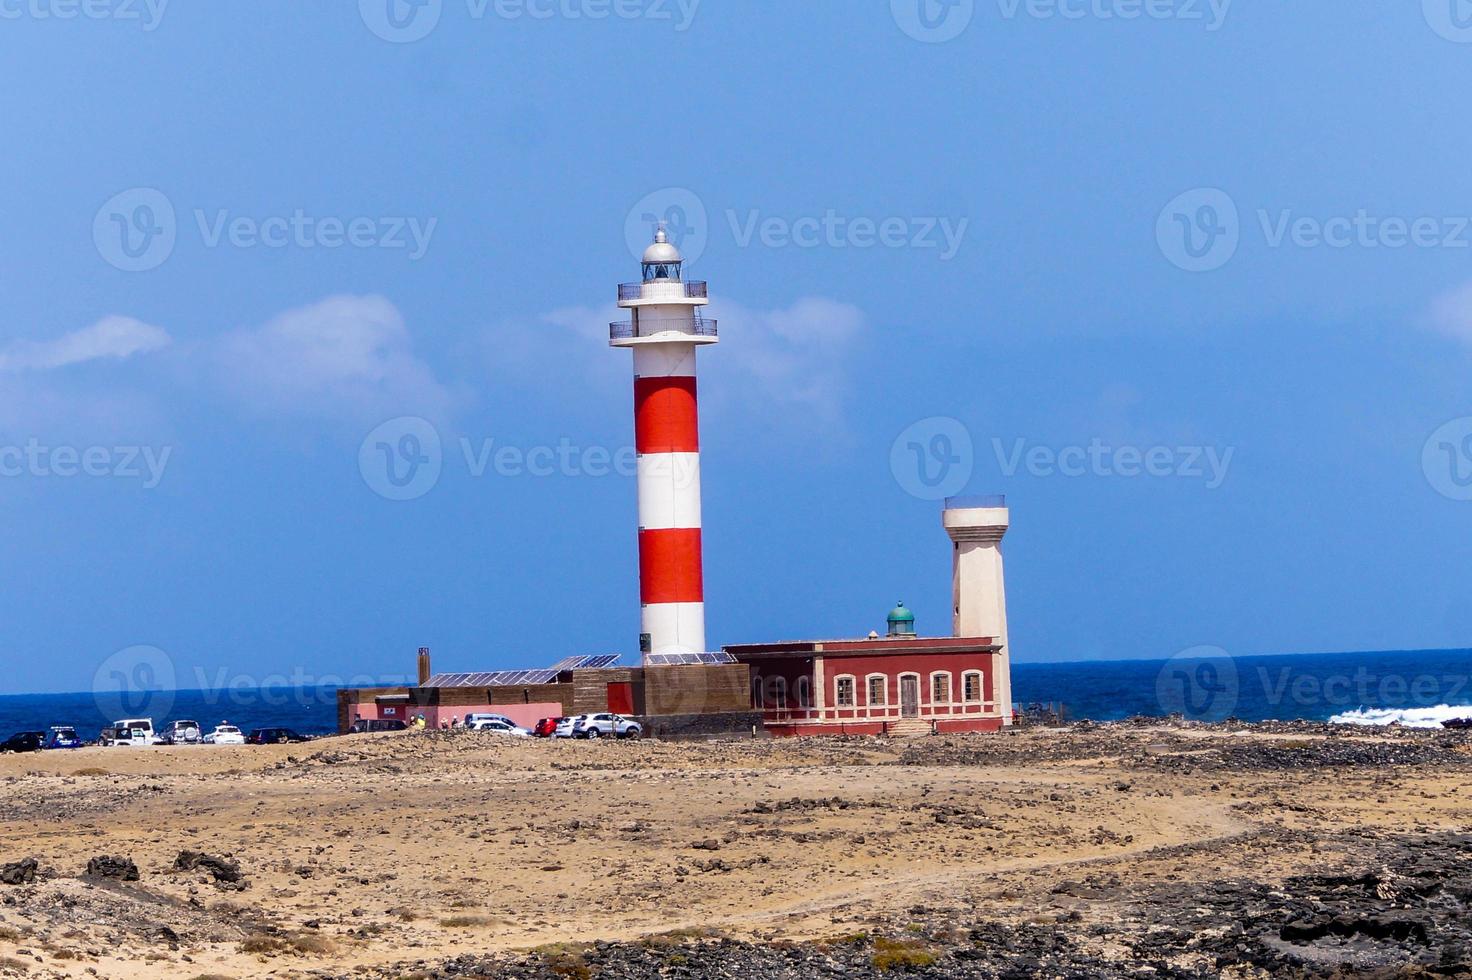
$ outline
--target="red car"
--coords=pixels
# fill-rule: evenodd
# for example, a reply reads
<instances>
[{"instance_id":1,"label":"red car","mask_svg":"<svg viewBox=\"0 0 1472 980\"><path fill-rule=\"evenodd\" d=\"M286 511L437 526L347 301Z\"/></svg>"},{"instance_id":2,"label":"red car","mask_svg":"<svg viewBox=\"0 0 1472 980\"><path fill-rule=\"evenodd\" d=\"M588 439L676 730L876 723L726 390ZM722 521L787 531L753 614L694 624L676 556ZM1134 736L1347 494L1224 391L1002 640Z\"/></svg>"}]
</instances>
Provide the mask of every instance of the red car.
<instances>
[{"instance_id":1,"label":"red car","mask_svg":"<svg viewBox=\"0 0 1472 980\"><path fill-rule=\"evenodd\" d=\"M549 738L553 736L557 725L562 719L553 717L554 718L543 718L537 722L532 732L534 737Z\"/></svg>"}]
</instances>

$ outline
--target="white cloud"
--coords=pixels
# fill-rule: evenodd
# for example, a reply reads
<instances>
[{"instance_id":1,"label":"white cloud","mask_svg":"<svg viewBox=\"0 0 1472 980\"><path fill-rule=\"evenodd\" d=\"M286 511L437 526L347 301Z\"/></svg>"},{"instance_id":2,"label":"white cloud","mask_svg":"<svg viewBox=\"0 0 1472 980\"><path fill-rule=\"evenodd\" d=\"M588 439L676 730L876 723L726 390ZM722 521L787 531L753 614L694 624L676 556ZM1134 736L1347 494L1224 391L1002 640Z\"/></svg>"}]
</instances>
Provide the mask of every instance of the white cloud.
<instances>
[{"instance_id":1,"label":"white cloud","mask_svg":"<svg viewBox=\"0 0 1472 980\"><path fill-rule=\"evenodd\" d=\"M733 303L722 303L715 315L720 321L723 340L714 371L735 373L733 391L741 391L746 404L757 401L766 408L788 416L794 409L807 413L815 426L837 425L842 421L843 409L853 386L849 373L849 354L864 335L866 320L862 311L853 305L821 297L807 297L784 309L752 310Z\"/></svg>"},{"instance_id":2,"label":"white cloud","mask_svg":"<svg viewBox=\"0 0 1472 980\"><path fill-rule=\"evenodd\" d=\"M88 327L77 330L50 341L18 341L0 350L0 371L44 371L101 359L124 359L137 354L159 350L169 345L172 340L166 331L128 317L114 315L107 317Z\"/></svg>"},{"instance_id":3,"label":"white cloud","mask_svg":"<svg viewBox=\"0 0 1472 980\"><path fill-rule=\"evenodd\" d=\"M1429 325L1436 331L1467 344L1472 345L1472 281L1438 296L1432 303L1429 318Z\"/></svg>"},{"instance_id":4,"label":"white cloud","mask_svg":"<svg viewBox=\"0 0 1472 980\"><path fill-rule=\"evenodd\" d=\"M853 386L849 368L849 353L863 338L866 322L863 312L852 305L821 297L808 297L780 310L755 310L734 302L721 302L706 314L719 322L721 344L702 352L702 374L714 380L703 387L702 400L717 410L737 401L744 416L763 422L787 422L796 411L809 419L813 428L841 425L844 405ZM543 314L535 331L522 328L495 331L489 348L497 369L528 367L524 373L543 379L560 372L582 386L592 378L627 378L628 362L612 358L607 345L609 321L628 318L629 312L612 307L565 307Z\"/></svg>"},{"instance_id":5,"label":"white cloud","mask_svg":"<svg viewBox=\"0 0 1472 980\"><path fill-rule=\"evenodd\" d=\"M452 398L428 365L414 354L410 334L397 308L384 297L337 295L312 305L284 312L260 327L230 332L210 348L225 389L254 413L270 415L322 415L356 421L375 415L418 414L436 418L446 415Z\"/></svg>"}]
</instances>

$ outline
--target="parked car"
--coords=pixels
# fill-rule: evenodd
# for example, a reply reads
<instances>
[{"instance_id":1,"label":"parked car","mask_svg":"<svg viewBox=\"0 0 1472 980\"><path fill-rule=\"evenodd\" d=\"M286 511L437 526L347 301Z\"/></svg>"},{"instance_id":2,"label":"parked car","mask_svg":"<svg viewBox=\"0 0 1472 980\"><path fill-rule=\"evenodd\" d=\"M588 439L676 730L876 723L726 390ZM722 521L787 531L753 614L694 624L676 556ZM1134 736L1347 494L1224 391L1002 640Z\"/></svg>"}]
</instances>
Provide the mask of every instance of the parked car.
<instances>
[{"instance_id":1,"label":"parked car","mask_svg":"<svg viewBox=\"0 0 1472 980\"><path fill-rule=\"evenodd\" d=\"M500 719L480 720L471 725L472 730L488 732L519 737L530 737L530 731Z\"/></svg>"},{"instance_id":2,"label":"parked car","mask_svg":"<svg viewBox=\"0 0 1472 980\"><path fill-rule=\"evenodd\" d=\"M126 729L130 734L130 738L135 740L129 744L158 745L160 741L155 731L152 719L126 719L113 722L113 729ZM141 731L143 738L142 742L136 741Z\"/></svg>"},{"instance_id":3,"label":"parked car","mask_svg":"<svg viewBox=\"0 0 1472 980\"><path fill-rule=\"evenodd\" d=\"M160 744L173 745L198 744L202 738L202 731L198 722L190 720L177 720L164 728L160 736Z\"/></svg>"},{"instance_id":4,"label":"parked car","mask_svg":"<svg viewBox=\"0 0 1472 980\"><path fill-rule=\"evenodd\" d=\"M464 727L475 728L486 722L499 722L509 726L516 727L514 721L505 715L486 713L468 713L463 720Z\"/></svg>"},{"instance_id":5,"label":"parked car","mask_svg":"<svg viewBox=\"0 0 1472 980\"><path fill-rule=\"evenodd\" d=\"M43 732L22 732L13 735L0 745L0 752L7 753L24 753L42 751L47 734Z\"/></svg>"},{"instance_id":6,"label":"parked car","mask_svg":"<svg viewBox=\"0 0 1472 980\"><path fill-rule=\"evenodd\" d=\"M308 741L307 737L289 729L283 728L254 729L245 740L250 744L263 745L304 742Z\"/></svg>"},{"instance_id":7,"label":"parked car","mask_svg":"<svg viewBox=\"0 0 1472 980\"><path fill-rule=\"evenodd\" d=\"M49 750L82 748L83 743L72 726L53 726L46 735L44 747Z\"/></svg>"},{"instance_id":8,"label":"parked car","mask_svg":"<svg viewBox=\"0 0 1472 980\"><path fill-rule=\"evenodd\" d=\"M245 736L238 727L223 722L210 733L203 736L202 740L205 744L224 745L245 745Z\"/></svg>"},{"instance_id":9,"label":"parked car","mask_svg":"<svg viewBox=\"0 0 1472 980\"><path fill-rule=\"evenodd\" d=\"M100 738L100 743L105 746L112 747L148 747L158 744L150 729L134 728L120 725L104 729Z\"/></svg>"},{"instance_id":10,"label":"parked car","mask_svg":"<svg viewBox=\"0 0 1472 980\"><path fill-rule=\"evenodd\" d=\"M638 723L619 715L611 713L598 713L582 717L573 727L573 738L595 739L600 737L637 738L642 735L642 727Z\"/></svg>"},{"instance_id":11,"label":"parked car","mask_svg":"<svg viewBox=\"0 0 1472 980\"><path fill-rule=\"evenodd\" d=\"M405 731L408 727L407 723L398 719L357 719L350 725L349 733L354 734L369 732L382 732Z\"/></svg>"},{"instance_id":12,"label":"parked car","mask_svg":"<svg viewBox=\"0 0 1472 980\"><path fill-rule=\"evenodd\" d=\"M540 719L532 731L533 736L538 737L554 737L558 725L563 719L558 717Z\"/></svg>"},{"instance_id":13,"label":"parked car","mask_svg":"<svg viewBox=\"0 0 1472 980\"><path fill-rule=\"evenodd\" d=\"M586 714L577 716L569 716L559 719L555 728L553 738L571 738L575 737L574 732L575 726L586 718Z\"/></svg>"}]
</instances>

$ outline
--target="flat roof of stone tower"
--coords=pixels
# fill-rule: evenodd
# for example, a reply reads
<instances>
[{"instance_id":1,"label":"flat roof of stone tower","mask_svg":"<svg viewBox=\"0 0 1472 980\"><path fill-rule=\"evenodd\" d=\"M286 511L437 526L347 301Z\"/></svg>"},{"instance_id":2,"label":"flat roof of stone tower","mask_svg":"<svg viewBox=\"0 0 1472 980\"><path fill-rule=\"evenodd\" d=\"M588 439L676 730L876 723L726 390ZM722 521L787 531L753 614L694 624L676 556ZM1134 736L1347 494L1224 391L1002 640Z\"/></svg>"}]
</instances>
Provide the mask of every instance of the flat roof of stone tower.
<instances>
[{"instance_id":1,"label":"flat roof of stone tower","mask_svg":"<svg viewBox=\"0 0 1472 980\"><path fill-rule=\"evenodd\" d=\"M994 637L879 637L879 638L790 641L754 644L726 645L722 649L739 659L780 656L827 654L849 656L907 654L940 654L953 653L996 652L1001 650Z\"/></svg>"}]
</instances>

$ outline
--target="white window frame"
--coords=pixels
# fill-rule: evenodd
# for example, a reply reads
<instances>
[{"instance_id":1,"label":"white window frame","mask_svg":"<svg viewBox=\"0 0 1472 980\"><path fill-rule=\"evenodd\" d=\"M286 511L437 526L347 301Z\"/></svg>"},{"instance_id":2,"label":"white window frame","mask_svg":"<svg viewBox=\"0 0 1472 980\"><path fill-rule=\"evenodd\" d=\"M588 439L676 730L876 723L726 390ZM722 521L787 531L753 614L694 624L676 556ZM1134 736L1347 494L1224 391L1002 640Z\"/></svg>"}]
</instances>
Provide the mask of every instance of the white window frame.
<instances>
[{"instance_id":1,"label":"white window frame","mask_svg":"<svg viewBox=\"0 0 1472 980\"><path fill-rule=\"evenodd\" d=\"M889 691L889 675L882 673L871 673L866 676L866 707L872 708L877 707L887 708L890 706L887 699ZM873 681L877 679L882 681L883 700L875 702L872 698Z\"/></svg>"},{"instance_id":2,"label":"white window frame","mask_svg":"<svg viewBox=\"0 0 1472 980\"><path fill-rule=\"evenodd\" d=\"M964 671L962 679L962 694L964 703L971 704L982 703L984 699L984 687L982 671ZM975 680L975 697L969 696L968 683L973 676Z\"/></svg>"},{"instance_id":3,"label":"white window frame","mask_svg":"<svg viewBox=\"0 0 1472 980\"><path fill-rule=\"evenodd\" d=\"M930 703L934 705L947 706L953 704L954 694L954 683L952 673L948 671L934 671L929 675L930 687L929 691ZM945 698L938 701L935 697L936 679L944 678L945 684Z\"/></svg>"},{"instance_id":4,"label":"white window frame","mask_svg":"<svg viewBox=\"0 0 1472 980\"><path fill-rule=\"evenodd\" d=\"M807 676L802 676L797 679L796 690L797 706L799 709L806 710L812 707L811 692L811 682Z\"/></svg>"},{"instance_id":5,"label":"white window frame","mask_svg":"<svg viewBox=\"0 0 1472 980\"><path fill-rule=\"evenodd\" d=\"M763 677L758 674L753 678L752 687L752 691L754 706L756 710L765 710L765 682Z\"/></svg>"},{"instance_id":6,"label":"white window frame","mask_svg":"<svg viewBox=\"0 0 1472 980\"><path fill-rule=\"evenodd\" d=\"M789 708L788 691L786 678L782 676L775 676L770 679L773 707L778 710L785 710Z\"/></svg>"},{"instance_id":7,"label":"white window frame","mask_svg":"<svg viewBox=\"0 0 1472 980\"><path fill-rule=\"evenodd\" d=\"M835 676L835 707L845 709L857 709L857 679L855 675L847 674ZM848 703L844 704L842 689L844 680L850 682L851 691Z\"/></svg>"}]
</instances>

